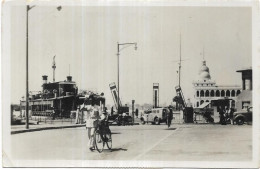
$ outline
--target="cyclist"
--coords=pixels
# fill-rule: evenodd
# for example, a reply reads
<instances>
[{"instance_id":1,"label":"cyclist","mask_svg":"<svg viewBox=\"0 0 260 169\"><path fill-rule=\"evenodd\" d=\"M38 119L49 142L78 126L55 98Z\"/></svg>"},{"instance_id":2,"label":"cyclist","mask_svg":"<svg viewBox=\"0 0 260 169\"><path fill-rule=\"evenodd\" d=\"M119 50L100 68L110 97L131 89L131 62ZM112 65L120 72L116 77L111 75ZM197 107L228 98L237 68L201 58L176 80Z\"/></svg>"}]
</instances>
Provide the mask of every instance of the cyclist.
<instances>
[{"instance_id":1,"label":"cyclist","mask_svg":"<svg viewBox=\"0 0 260 169\"><path fill-rule=\"evenodd\" d=\"M100 125L100 129L103 133L104 134L111 133L110 128L109 130L108 117L107 109L105 106L103 113L101 115ZM108 139L110 139L109 137Z\"/></svg>"}]
</instances>

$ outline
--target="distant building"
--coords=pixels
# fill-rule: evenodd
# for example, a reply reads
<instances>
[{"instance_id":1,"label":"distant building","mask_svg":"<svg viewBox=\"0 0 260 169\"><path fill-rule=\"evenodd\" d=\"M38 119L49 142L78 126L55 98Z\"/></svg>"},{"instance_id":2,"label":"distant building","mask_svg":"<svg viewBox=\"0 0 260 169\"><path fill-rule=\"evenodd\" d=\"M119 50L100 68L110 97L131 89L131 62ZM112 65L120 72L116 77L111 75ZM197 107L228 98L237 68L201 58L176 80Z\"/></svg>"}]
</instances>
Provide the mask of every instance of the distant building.
<instances>
[{"instance_id":1,"label":"distant building","mask_svg":"<svg viewBox=\"0 0 260 169\"><path fill-rule=\"evenodd\" d=\"M253 87L252 74L252 69L250 66L250 68L239 70L236 71L242 73L242 92L238 95L237 100L237 111L248 108L248 107L252 106L252 91Z\"/></svg>"},{"instance_id":2,"label":"distant building","mask_svg":"<svg viewBox=\"0 0 260 169\"><path fill-rule=\"evenodd\" d=\"M231 103L234 107L235 105L237 100L237 96L241 93L241 87L237 85L217 85L215 81L211 80L210 72L208 67L206 65L206 61L204 60L201 67L199 71L199 76L198 80L194 81L193 80L193 84L195 92L194 97L195 101L193 107L196 108L203 104L203 103L209 102L210 104L211 100L225 99L232 99L230 105ZM207 105L209 104L205 104L205 106Z\"/></svg>"}]
</instances>

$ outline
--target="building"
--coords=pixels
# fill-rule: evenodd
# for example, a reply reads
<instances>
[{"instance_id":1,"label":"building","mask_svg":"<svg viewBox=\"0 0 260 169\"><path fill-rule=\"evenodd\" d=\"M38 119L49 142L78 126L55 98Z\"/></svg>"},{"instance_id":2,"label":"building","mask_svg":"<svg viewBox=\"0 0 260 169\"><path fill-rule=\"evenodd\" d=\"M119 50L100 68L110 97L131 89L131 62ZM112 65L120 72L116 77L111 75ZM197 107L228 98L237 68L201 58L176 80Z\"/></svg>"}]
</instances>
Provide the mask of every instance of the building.
<instances>
[{"instance_id":1,"label":"building","mask_svg":"<svg viewBox=\"0 0 260 169\"><path fill-rule=\"evenodd\" d=\"M195 89L194 96L194 100L195 100L192 107L197 108L204 103L208 102L209 104L212 100L227 99L233 99L231 100L230 101L230 105L235 106L236 106L237 97L241 92L241 87L237 85L217 85L215 81L211 79L209 68L207 67L206 62L207 61L203 60L202 65L199 71L199 76L198 80L193 81L194 91ZM208 104L203 104L206 105Z\"/></svg>"},{"instance_id":2,"label":"building","mask_svg":"<svg viewBox=\"0 0 260 169\"><path fill-rule=\"evenodd\" d=\"M241 111L239 110L245 109L252 106L252 91L253 87L252 74L252 67L240 70L237 70L237 72L242 73L242 92L238 95L237 100L237 111Z\"/></svg>"}]
</instances>

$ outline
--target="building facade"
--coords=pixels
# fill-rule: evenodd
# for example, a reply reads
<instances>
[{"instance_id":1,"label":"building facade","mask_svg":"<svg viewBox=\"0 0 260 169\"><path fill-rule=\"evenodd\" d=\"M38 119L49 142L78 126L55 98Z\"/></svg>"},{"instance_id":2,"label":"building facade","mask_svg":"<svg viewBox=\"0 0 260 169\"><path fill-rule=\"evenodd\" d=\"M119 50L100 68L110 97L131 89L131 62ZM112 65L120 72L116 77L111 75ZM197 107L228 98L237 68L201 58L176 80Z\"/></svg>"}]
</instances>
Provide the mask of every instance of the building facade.
<instances>
[{"instance_id":1,"label":"building facade","mask_svg":"<svg viewBox=\"0 0 260 169\"><path fill-rule=\"evenodd\" d=\"M236 71L242 74L242 91L240 95L238 96L237 101L237 111L241 111L242 109L246 109L252 106L252 96L253 84L252 73L252 69L251 67L249 68Z\"/></svg>"},{"instance_id":2,"label":"building facade","mask_svg":"<svg viewBox=\"0 0 260 169\"><path fill-rule=\"evenodd\" d=\"M201 67L199 71L199 76L198 80L193 81L193 86L195 91L194 94L194 100L193 107L196 108L198 107L202 104L206 102L211 102L211 100L226 99L233 99L230 101L230 105L235 106L236 106L237 97L241 92L241 87L237 85L217 85L215 81L211 79L210 73L209 69L206 64L206 61L204 60Z\"/></svg>"}]
</instances>

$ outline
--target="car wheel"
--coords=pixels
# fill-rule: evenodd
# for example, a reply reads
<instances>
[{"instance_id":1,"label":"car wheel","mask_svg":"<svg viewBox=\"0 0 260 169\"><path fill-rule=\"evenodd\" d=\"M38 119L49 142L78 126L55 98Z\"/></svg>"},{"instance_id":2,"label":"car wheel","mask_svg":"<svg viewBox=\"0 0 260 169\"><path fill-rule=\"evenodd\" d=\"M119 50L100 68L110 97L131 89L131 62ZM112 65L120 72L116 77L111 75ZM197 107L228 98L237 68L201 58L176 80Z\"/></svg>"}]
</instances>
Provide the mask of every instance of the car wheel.
<instances>
[{"instance_id":1,"label":"car wheel","mask_svg":"<svg viewBox=\"0 0 260 169\"><path fill-rule=\"evenodd\" d=\"M156 118L155 117L154 122L157 126L158 124L159 126L160 122L158 118Z\"/></svg>"},{"instance_id":2,"label":"car wheel","mask_svg":"<svg viewBox=\"0 0 260 169\"><path fill-rule=\"evenodd\" d=\"M244 123L244 118L241 117L236 119L236 124L241 125L245 124Z\"/></svg>"}]
</instances>

